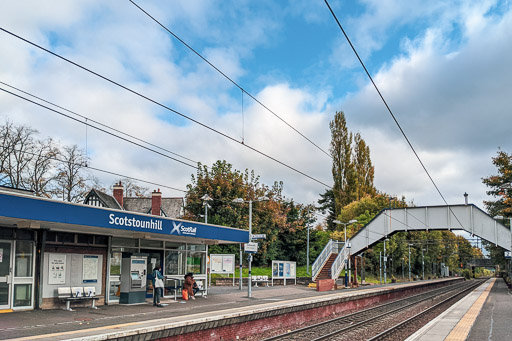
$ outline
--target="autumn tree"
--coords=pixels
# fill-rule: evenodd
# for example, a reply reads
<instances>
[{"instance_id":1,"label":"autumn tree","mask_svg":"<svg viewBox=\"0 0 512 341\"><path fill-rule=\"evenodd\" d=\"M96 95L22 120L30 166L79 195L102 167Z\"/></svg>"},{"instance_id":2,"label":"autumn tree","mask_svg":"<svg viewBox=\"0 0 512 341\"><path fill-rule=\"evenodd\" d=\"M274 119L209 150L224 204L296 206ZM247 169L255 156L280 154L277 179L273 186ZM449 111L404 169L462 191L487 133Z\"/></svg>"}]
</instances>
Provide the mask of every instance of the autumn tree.
<instances>
[{"instance_id":1,"label":"autumn tree","mask_svg":"<svg viewBox=\"0 0 512 341\"><path fill-rule=\"evenodd\" d=\"M490 188L486 193L496 199L483 202L490 216L502 216L506 218L502 223L506 225L510 225L510 219L512 216L512 155L498 149L497 155L492 158L492 163L496 166L498 174L482 178L483 183ZM504 249L489 242L484 242L484 246L487 251L496 264L506 265L506 262L504 256Z\"/></svg>"},{"instance_id":2,"label":"autumn tree","mask_svg":"<svg viewBox=\"0 0 512 341\"><path fill-rule=\"evenodd\" d=\"M298 204L285 198L282 193L283 187L282 182L275 182L271 187L261 184L258 176L252 171L245 170L244 172L234 169L231 164L219 160L210 168L200 163L196 175L192 175L191 183L187 186L185 218L197 221L204 221L204 202L201 198L206 194L213 199L208 202L208 223L245 229L249 227L249 209L248 200L252 200L252 233L265 233L268 239L260 241L259 251L255 256L255 264L268 265L271 260L280 258L302 262L305 258L301 251L305 251L304 245L307 231L306 226L312 222L311 213L313 206ZM239 245L210 246L210 253L234 253L238 256ZM233 203L236 198L243 198L245 203ZM268 197L268 201L258 202L257 198ZM312 241L315 242L316 235L313 231ZM313 252L311 257L317 257Z\"/></svg>"},{"instance_id":3,"label":"autumn tree","mask_svg":"<svg viewBox=\"0 0 512 341\"><path fill-rule=\"evenodd\" d=\"M486 193L497 200L492 200L484 201L484 204L488 212L491 216L501 215L505 217L512 217L512 156L501 150L498 149L497 156L492 158L492 162L497 168L498 174L489 176L485 178L482 178L483 183L490 188Z\"/></svg>"},{"instance_id":4,"label":"autumn tree","mask_svg":"<svg viewBox=\"0 0 512 341\"><path fill-rule=\"evenodd\" d=\"M333 161L332 164L333 188L326 190L318 201L319 209L323 212L329 214L326 220L327 230L333 230L337 227L331 221L337 219L345 206L368 195L375 196L377 191L374 186L374 168L371 161L369 147L359 133L353 134L348 130L344 113L342 112L336 112L334 119L330 122L331 138L330 153Z\"/></svg>"}]
</instances>

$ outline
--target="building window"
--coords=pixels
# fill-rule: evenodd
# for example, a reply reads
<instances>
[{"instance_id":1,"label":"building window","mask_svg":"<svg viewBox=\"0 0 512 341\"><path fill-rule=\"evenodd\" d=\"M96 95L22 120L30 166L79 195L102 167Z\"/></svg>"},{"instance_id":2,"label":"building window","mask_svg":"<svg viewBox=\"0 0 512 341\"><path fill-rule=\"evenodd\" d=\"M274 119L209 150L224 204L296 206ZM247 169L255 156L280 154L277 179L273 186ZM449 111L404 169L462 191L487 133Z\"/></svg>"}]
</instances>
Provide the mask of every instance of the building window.
<instances>
[{"instance_id":1,"label":"building window","mask_svg":"<svg viewBox=\"0 0 512 341\"><path fill-rule=\"evenodd\" d=\"M138 239L122 238L117 237L113 237L112 240L112 245L115 246L124 247L122 246L129 247L138 247Z\"/></svg>"},{"instance_id":2,"label":"building window","mask_svg":"<svg viewBox=\"0 0 512 341\"><path fill-rule=\"evenodd\" d=\"M94 236L92 235L82 234L78 234L77 237L77 243L82 244L93 244Z\"/></svg>"},{"instance_id":3,"label":"building window","mask_svg":"<svg viewBox=\"0 0 512 341\"><path fill-rule=\"evenodd\" d=\"M186 268L187 266L186 272L188 273L190 272L196 274L205 274L206 272L206 253L202 252L188 252L187 255L187 261Z\"/></svg>"},{"instance_id":4,"label":"building window","mask_svg":"<svg viewBox=\"0 0 512 341\"><path fill-rule=\"evenodd\" d=\"M95 235L95 239L94 243L97 245L108 245L108 236L101 236L97 235L96 237Z\"/></svg>"},{"instance_id":5,"label":"building window","mask_svg":"<svg viewBox=\"0 0 512 341\"><path fill-rule=\"evenodd\" d=\"M151 248L163 249L163 242L161 241L153 240L141 239L140 242L140 247Z\"/></svg>"},{"instance_id":6,"label":"building window","mask_svg":"<svg viewBox=\"0 0 512 341\"><path fill-rule=\"evenodd\" d=\"M14 300L13 305L14 307L18 307L31 306L31 302L32 286L31 284L15 284L14 287Z\"/></svg>"},{"instance_id":7,"label":"building window","mask_svg":"<svg viewBox=\"0 0 512 341\"><path fill-rule=\"evenodd\" d=\"M68 243L72 244L75 243L75 234L71 233L59 232L57 236L57 241L63 243Z\"/></svg>"},{"instance_id":8,"label":"building window","mask_svg":"<svg viewBox=\"0 0 512 341\"><path fill-rule=\"evenodd\" d=\"M33 261L33 243L26 241L16 241L16 247L15 270L15 277L32 277L33 267L32 269Z\"/></svg>"},{"instance_id":9,"label":"building window","mask_svg":"<svg viewBox=\"0 0 512 341\"><path fill-rule=\"evenodd\" d=\"M164 275L184 275L184 252L177 251L173 251L165 250L165 264Z\"/></svg>"}]
</instances>

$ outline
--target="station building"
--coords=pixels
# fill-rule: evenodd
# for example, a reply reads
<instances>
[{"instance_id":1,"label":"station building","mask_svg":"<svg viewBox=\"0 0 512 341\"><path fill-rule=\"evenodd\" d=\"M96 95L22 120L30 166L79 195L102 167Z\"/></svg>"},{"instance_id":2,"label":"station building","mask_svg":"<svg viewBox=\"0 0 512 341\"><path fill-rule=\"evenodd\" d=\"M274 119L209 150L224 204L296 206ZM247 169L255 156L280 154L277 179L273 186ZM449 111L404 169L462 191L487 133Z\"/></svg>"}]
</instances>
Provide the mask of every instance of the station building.
<instances>
[{"instance_id":1,"label":"station building","mask_svg":"<svg viewBox=\"0 0 512 341\"><path fill-rule=\"evenodd\" d=\"M0 188L0 310L50 309L64 306L58 299L57 289L61 287L94 287L99 300L97 304L131 303L131 298L123 297L123 285L130 279L122 260L129 256L145 258L145 275L150 274L156 265L160 264L166 277L166 287L172 288L188 272L194 273L194 278L206 284L208 245L249 242L249 231L183 220L176 218L183 214L183 198L163 198L159 191L152 192L152 198L128 198L123 196L122 183L115 185L112 196L97 190L90 190L83 205L36 197L27 191ZM144 277L144 294L151 294L148 277ZM167 288L163 295L171 295Z\"/></svg>"}]
</instances>

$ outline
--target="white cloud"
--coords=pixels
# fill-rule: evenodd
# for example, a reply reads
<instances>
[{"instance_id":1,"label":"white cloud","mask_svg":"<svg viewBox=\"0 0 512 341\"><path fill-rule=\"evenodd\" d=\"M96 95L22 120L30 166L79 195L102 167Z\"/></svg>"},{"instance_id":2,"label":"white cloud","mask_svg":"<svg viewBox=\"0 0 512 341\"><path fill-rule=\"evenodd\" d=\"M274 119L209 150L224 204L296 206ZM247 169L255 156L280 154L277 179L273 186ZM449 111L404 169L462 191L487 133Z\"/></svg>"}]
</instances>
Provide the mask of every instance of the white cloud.
<instances>
[{"instance_id":1,"label":"white cloud","mask_svg":"<svg viewBox=\"0 0 512 341\"><path fill-rule=\"evenodd\" d=\"M490 13L497 3L493 1L466 4L462 2L448 3L380 1L364 1L362 14L346 18L348 27L362 56L370 59L394 38L401 49L389 58L372 60L380 71L375 75L376 82L434 178L449 202L462 202L462 193L467 192L480 203L485 194L480 178L493 172L490 158L499 146L510 151L510 103L512 46L507 44L512 27L512 13L508 7L500 14ZM296 19L301 16L309 23L331 20L326 9L305 3L279 11L279 6L269 0L256 9L254 3L193 2L182 0L165 5L145 0L140 4L202 53L234 80L255 81L243 86L253 90L257 98L325 150L329 148L330 136L328 123L336 110L344 109L351 130L360 131L372 150L378 188L390 194L403 195L419 204L440 204L440 198L394 125L374 90L364 81L362 88L342 98L332 99L333 85L328 88L297 87L307 82L292 74L283 76L287 83L275 79L275 73L283 72L272 67L270 72L251 58L258 48L273 54L286 37L280 35L289 13ZM241 93L237 89L130 4L95 2L27 2L21 4L13 2L3 4L0 19L2 26L67 56L238 140L242 138ZM219 159L225 159L238 169L253 168L267 185L276 180L284 180L286 195L300 202L315 202L325 187L210 131L16 40L0 32L0 64L9 66L0 70L0 80L11 83L80 113L208 165ZM331 184L331 163L329 158L265 110L244 96L244 137L246 143L326 183ZM184 189L194 169L88 129L88 148L94 166ZM36 127L43 137L52 136L66 144L85 144L85 126L0 93L1 113L19 122ZM358 67L350 49L332 52L331 62L349 69ZM325 37L326 49L342 42L334 25L333 36ZM272 85L257 87L265 79L272 79ZM360 81L362 76L359 71L348 78ZM407 31L419 21L421 29ZM107 184L113 177L100 176Z\"/></svg>"}]
</instances>

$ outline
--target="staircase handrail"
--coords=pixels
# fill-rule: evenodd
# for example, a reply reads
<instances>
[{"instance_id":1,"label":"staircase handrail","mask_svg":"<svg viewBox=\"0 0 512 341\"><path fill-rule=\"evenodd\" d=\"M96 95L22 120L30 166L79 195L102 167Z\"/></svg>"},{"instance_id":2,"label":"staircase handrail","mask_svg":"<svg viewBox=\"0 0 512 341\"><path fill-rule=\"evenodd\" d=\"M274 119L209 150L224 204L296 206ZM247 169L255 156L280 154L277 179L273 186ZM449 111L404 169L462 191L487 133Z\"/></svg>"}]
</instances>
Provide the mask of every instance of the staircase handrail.
<instances>
[{"instance_id":1,"label":"staircase handrail","mask_svg":"<svg viewBox=\"0 0 512 341\"><path fill-rule=\"evenodd\" d=\"M329 258L330 256L333 252L337 252L337 246L335 249L334 246L335 244L331 238L315 261L312 266L312 281L315 281L316 278L320 272L322 268ZM336 249L335 251L333 250Z\"/></svg>"},{"instance_id":2,"label":"staircase handrail","mask_svg":"<svg viewBox=\"0 0 512 341\"><path fill-rule=\"evenodd\" d=\"M347 244L345 244L340 252L331 266L331 278L335 280L335 282L338 278L346 263L346 260L349 256L349 250L348 246L347 248L348 242L347 240Z\"/></svg>"}]
</instances>

